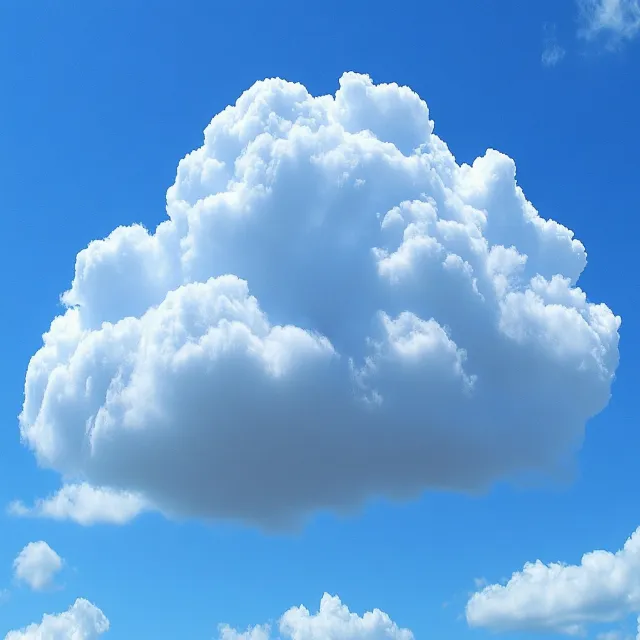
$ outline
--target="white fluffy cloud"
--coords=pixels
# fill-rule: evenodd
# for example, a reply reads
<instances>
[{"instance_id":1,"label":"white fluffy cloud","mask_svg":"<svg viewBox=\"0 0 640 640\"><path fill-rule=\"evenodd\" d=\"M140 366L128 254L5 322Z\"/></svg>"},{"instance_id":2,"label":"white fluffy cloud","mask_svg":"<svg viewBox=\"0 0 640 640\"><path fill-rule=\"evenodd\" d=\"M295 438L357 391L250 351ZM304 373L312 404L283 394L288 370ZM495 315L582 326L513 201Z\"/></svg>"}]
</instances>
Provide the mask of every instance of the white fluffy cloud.
<instances>
[{"instance_id":1,"label":"white fluffy cloud","mask_svg":"<svg viewBox=\"0 0 640 640\"><path fill-rule=\"evenodd\" d=\"M78 599L66 612L56 615L45 614L40 624L32 624L21 630L11 631L5 636L5 640L95 640L109 629L109 621L100 609L85 599Z\"/></svg>"},{"instance_id":2,"label":"white fluffy cloud","mask_svg":"<svg viewBox=\"0 0 640 640\"><path fill-rule=\"evenodd\" d=\"M640 34L640 0L577 0L579 7L583 24L580 34L587 39L604 37L611 45L615 45L625 40L631 40Z\"/></svg>"},{"instance_id":3,"label":"white fluffy cloud","mask_svg":"<svg viewBox=\"0 0 640 640\"><path fill-rule=\"evenodd\" d=\"M9 505L9 512L14 515L25 517L30 516L46 517L57 520L71 520L83 525L87 525L100 523L123 524L129 521L147 508L144 499L134 493L93 487L85 483L74 485L66 485L53 495L45 499L38 499L32 507L28 507L18 500Z\"/></svg>"},{"instance_id":4,"label":"white fluffy cloud","mask_svg":"<svg viewBox=\"0 0 640 640\"><path fill-rule=\"evenodd\" d=\"M368 76L346 73L335 96L312 97L303 86L276 79L258 82L205 129L204 145L180 161L175 182L167 192L167 218L153 233L138 225L118 228L77 254L74 280L62 299L68 309L53 321L27 371L21 435L41 464L79 482L130 493L168 514L238 519L266 526L288 525L317 508L352 507L375 495L407 498L431 487L473 491L520 470L552 471L582 441L586 421L605 407L617 365L619 319L603 304L593 304L575 284L586 264L585 249L568 228L539 216L516 183L514 161L492 149L469 165L460 165L434 132L427 105L408 88L373 84Z\"/></svg>"},{"instance_id":5,"label":"white fluffy cloud","mask_svg":"<svg viewBox=\"0 0 640 640\"><path fill-rule=\"evenodd\" d=\"M467 605L467 620L472 626L492 628L499 631L531 630L576 634L584 632L588 624L614 622L624 618L631 614L640 614L640 528L626 542L623 548L615 553L600 550L584 554L580 565L568 565L560 563L545 564L539 561L526 564L521 572L516 572L507 583L490 585L473 595Z\"/></svg>"},{"instance_id":6,"label":"white fluffy cloud","mask_svg":"<svg viewBox=\"0 0 640 640\"><path fill-rule=\"evenodd\" d=\"M278 630L283 640L413 640L414 636L410 630L399 628L385 612L375 609L360 616L351 612L337 596L323 595L318 613L312 614L305 606L293 607L285 612L278 622ZM261 625L242 632L223 624L220 628L220 640L268 640L272 637L270 625Z\"/></svg>"},{"instance_id":7,"label":"white fluffy cloud","mask_svg":"<svg viewBox=\"0 0 640 640\"><path fill-rule=\"evenodd\" d=\"M25 583L34 590L40 590L50 586L56 574L62 569L63 563L62 559L45 541L38 541L27 544L14 560L14 574L17 580Z\"/></svg>"}]
</instances>

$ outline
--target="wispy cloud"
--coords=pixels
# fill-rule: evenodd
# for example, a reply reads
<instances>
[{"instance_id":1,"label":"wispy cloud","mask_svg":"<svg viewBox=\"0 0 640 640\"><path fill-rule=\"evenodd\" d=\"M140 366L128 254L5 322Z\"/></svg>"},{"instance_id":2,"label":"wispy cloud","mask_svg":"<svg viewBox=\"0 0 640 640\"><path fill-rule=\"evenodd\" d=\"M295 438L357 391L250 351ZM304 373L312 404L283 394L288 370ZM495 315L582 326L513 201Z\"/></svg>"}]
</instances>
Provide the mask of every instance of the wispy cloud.
<instances>
[{"instance_id":1,"label":"wispy cloud","mask_svg":"<svg viewBox=\"0 0 640 640\"><path fill-rule=\"evenodd\" d=\"M26 584L32 589L37 591L42 590L51 585L55 576L63 568L63 560L45 541L38 541L27 544L14 561L14 565L15 576L17 580Z\"/></svg>"},{"instance_id":2,"label":"wispy cloud","mask_svg":"<svg viewBox=\"0 0 640 640\"><path fill-rule=\"evenodd\" d=\"M544 30L543 49L541 58L543 65L550 67L558 64L564 57L566 53L565 49L559 44L556 32L556 26L555 25L545 25Z\"/></svg>"},{"instance_id":3,"label":"wispy cloud","mask_svg":"<svg viewBox=\"0 0 640 640\"><path fill-rule=\"evenodd\" d=\"M640 0L577 0L580 14L581 27L578 36L586 40L604 39L608 47L615 48L624 42L631 40L640 35Z\"/></svg>"}]
</instances>

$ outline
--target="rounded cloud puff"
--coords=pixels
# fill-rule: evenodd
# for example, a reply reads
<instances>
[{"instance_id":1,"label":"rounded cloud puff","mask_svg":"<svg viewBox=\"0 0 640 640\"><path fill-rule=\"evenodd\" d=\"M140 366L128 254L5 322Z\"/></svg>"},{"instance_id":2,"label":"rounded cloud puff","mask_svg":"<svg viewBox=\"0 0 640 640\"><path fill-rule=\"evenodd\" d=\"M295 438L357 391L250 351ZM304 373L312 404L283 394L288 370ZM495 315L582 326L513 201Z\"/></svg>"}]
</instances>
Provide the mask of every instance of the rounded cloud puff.
<instances>
[{"instance_id":1,"label":"rounded cloud puff","mask_svg":"<svg viewBox=\"0 0 640 640\"><path fill-rule=\"evenodd\" d=\"M96 640L110 629L109 621L100 609L85 599L80 598L66 611L57 615L45 614L40 624L34 623L21 630L9 631L4 640Z\"/></svg>"},{"instance_id":2,"label":"rounded cloud puff","mask_svg":"<svg viewBox=\"0 0 640 640\"><path fill-rule=\"evenodd\" d=\"M303 605L291 608L283 614L277 625L282 639L303 640L414 640L414 635L410 630L398 627L385 612L378 609L366 612L361 616L350 611L348 607L342 603L339 597L325 593L321 600L319 609L314 615ZM271 640L271 625L259 625L242 632L227 625L219 625L219 640Z\"/></svg>"},{"instance_id":3,"label":"rounded cloud puff","mask_svg":"<svg viewBox=\"0 0 640 640\"><path fill-rule=\"evenodd\" d=\"M408 497L431 487L473 491L517 471L550 470L582 440L586 421L605 407L618 361L619 320L605 305L591 303L576 283L587 261L584 247L565 226L540 217L516 183L514 161L491 149L471 165L460 165L434 132L427 105L408 88L374 84L367 76L346 73L335 96L312 97L303 86L277 79L258 82L205 129L204 144L180 161L175 182L167 192L167 219L152 233L140 226L121 227L77 254L74 282L63 296L66 312L54 320L27 372L20 432L41 463L79 481L135 494L167 514L237 519L266 526L287 525L316 509L354 507L372 496Z\"/></svg>"},{"instance_id":4,"label":"rounded cloud puff","mask_svg":"<svg viewBox=\"0 0 640 640\"><path fill-rule=\"evenodd\" d=\"M16 579L27 584L34 590L41 590L51 585L54 577L62 568L63 564L62 558L44 541L30 542L23 548L14 561L14 569Z\"/></svg>"},{"instance_id":5,"label":"rounded cloud puff","mask_svg":"<svg viewBox=\"0 0 640 640\"><path fill-rule=\"evenodd\" d=\"M506 584L491 584L472 595L467 604L466 617L470 626L491 628L497 631L527 631L585 636L589 625L616 621L640 612L640 527L628 539L622 549L614 553L601 549L584 554L579 565L571 565L557 562L546 564L540 561L526 563L522 570L514 573Z\"/></svg>"}]
</instances>

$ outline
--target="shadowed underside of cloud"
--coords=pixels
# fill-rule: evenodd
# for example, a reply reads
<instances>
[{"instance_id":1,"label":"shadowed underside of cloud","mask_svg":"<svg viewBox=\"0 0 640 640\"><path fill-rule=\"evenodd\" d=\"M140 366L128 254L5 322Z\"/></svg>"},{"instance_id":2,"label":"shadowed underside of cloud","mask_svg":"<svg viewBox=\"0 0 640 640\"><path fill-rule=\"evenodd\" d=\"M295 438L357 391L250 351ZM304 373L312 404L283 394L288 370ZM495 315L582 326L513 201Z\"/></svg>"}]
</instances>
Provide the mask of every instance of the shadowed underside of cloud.
<instances>
[{"instance_id":1,"label":"shadowed underside of cloud","mask_svg":"<svg viewBox=\"0 0 640 640\"><path fill-rule=\"evenodd\" d=\"M478 627L485 627L500 631L532 631L583 635L590 624L615 622L631 615L640 615L640 529L637 529L619 552L594 551L584 555L579 565L568 565L556 562L546 565L539 561L526 564L521 572L516 572L507 583L490 585L473 595L467 605L466 613L469 624Z\"/></svg>"},{"instance_id":2,"label":"shadowed underside of cloud","mask_svg":"<svg viewBox=\"0 0 640 640\"><path fill-rule=\"evenodd\" d=\"M511 473L534 470L552 472L582 441L586 421L605 407L617 365L619 319L603 304L593 304L575 284L586 264L585 248L566 227L540 216L516 183L514 161L492 149L469 165L460 165L434 132L427 105L408 88L373 84L368 76L346 73L335 96L312 97L303 86L276 79L259 82L215 118L205 130L204 145L180 161L175 182L167 192L167 219L152 233L139 225L120 227L77 254L74 282L62 298L67 310L55 319L28 367L20 424L23 441L34 451L40 464L76 481L132 497L169 515L234 519L270 527L289 526L318 508L353 508L372 496L411 497L430 487L474 492ZM41 514L74 517L72 508L49 507L53 500L35 506Z\"/></svg>"},{"instance_id":3,"label":"shadowed underside of cloud","mask_svg":"<svg viewBox=\"0 0 640 640\"><path fill-rule=\"evenodd\" d=\"M321 601L319 611L313 615L303 606L290 608L280 619L278 625L279 637L285 640L414 640L413 632L398 627L387 614L377 609L366 613L362 616L353 613L342 603L338 597L325 594ZM250 628L243 632L222 624L219 629L219 640L272 640L271 625L265 624Z\"/></svg>"},{"instance_id":4,"label":"shadowed underside of cloud","mask_svg":"<svg viewBox=\"0 0 640 640\"><path fill-rule=\"evenodd\" d=\"M101 610L91 603L84 599L78 599L67 611L57 615L44 614L41 624L33 624L21 630L10 631L5 637L6 640L95 640L109 629L109 622Z\"/></svg>"}]
</instances>

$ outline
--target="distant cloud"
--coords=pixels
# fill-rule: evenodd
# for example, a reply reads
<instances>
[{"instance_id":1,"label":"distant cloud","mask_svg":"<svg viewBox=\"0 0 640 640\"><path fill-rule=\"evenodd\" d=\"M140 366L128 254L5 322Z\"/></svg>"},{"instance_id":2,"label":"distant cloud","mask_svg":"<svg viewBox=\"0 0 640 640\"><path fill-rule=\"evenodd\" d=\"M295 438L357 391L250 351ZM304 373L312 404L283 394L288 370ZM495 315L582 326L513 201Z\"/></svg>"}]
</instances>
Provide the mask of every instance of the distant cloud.
<instances>
[{"instance_id":1,"label":"distant cloud","mask_svg":"<svg viewBox=\"0 0 640 640\"><path fill-rule=\"evenodd\" d=\"M270 625L265 624L252 627L249 628L244 631L239 631L227 625L220 625L219 630L219 640L271 640Z\"/></svg>"},{"instance_id":2,"label":"distant cloud","mask_svg":"<svg viewBox=\"0 0 640 640\"><path fill-rule=\"evenodd\" d=\"M545 25L544 29L543 50L541 59L543 64L546 66L555 66L563 59L566 53L565 49L559 44L556 33L556 25Z\"/></svg>"},{"instance_id":3,"label":"distant cloud","mask_svg":"<svg viewBox=\"0 0 640 640\"><path fill-rule=\"evenodd\" d=\"M66 485L55 494L45 499L39 499L31 508L18 501L11 503L8 510L10 514L22 517L37 517L50 518L56 520L71 520L83 525L89 525L102 523L123 524L131 520L147 508L145 501L141 497L129 492L92 487L86 484Z\"/></svg>"},{"instance_id":4,"label":"distant cloud","mask_svg":"<svg viewBox=\"0 0 640 640\"><path fill-rule=\"evenodd\" d=\"M304 606L294 607L285 612L278 622L279 635L271 636L271 625L261 625L242 631L234 629L227 625L221 625L219 629L219 640L269 640L274 636L285 640L377 640L414 640L414 634L407 629L399 628L387 614L377 609L365 613L361 616L351 612L337 597L326 594L322 598L318 612L312 614Z\"/></svg>"},{"instance_id":5,"label":"distant cloud","mask_svg":"<svg viewBox=\"0 0 640 640\"><path fill-rule=\"evenodd\" d=\"M44 541L28 543L13 562L15 579L27 584L32 590L41 590L51 585L55 576L62 568L63 562L60 556Z\"/></svg>"},{"instance_id":6,"label":"distant cloud","mask_svg":"<svg viewBox=\"0 0 640 640\"><path fill-rule=\"evenodd\" d=\"M471 626L488 628L498 631L529 631L574 634L583 634L590 624L614 622L640 613L640 527L618 552L594 551L584 555L579 566L560 563L545 564L539 561L526 564L521 572L516 572L506 584L492 584L474 594L468 602L466 610L467 620ZM625 638L615 632L610 632L602 638Z\"/></svg>"},{"instance_id":7,"label":"distant cloud","mask_svg":"<svg viewBox=\"0 0 640 640\"><path fill-rule=\"evenodd\" d=\"M610 47L615 47L625 41L631 40L640 34L640 0L577 0L580 13L581 23L580 36L588 40L601 39Z\"/></svg>"},{"instance_id":8,"label":"distant cloud","mask_svg":"<svg viewBox=\"0 0 640 640\"><path fill-rule=\"evenodd\" d=\"M203 145L179 162L175 182L167 192L167 218L152 232L138 225L117 227L107 238L94 241L76 256L74 280L62 299L66 309L55 319L28 367L20 425L22 437L41 464L80 484L34 506L36 513L88 523L99 520L123 522L150 505L169 515L229 519L271 528L293 526L318 509L353 509L376 495L405 500L431 488L476 491L522 471L555 473L581 444L587 421L607 405L618 361L619 319L606 305L593 302L576 284L586 264L586 249L569 228L540 216L517 182L515 161L492 148L470 165L459 164L434 129L427 104L408 87L375 83L366 75L345 72L335 95L313 96L301 85L274 78L256 83L206 127ZM13 511L31 512L18 502Z\"/></svg>"},{"instance_id":9,"label":"distant cloud","mask_svg":"<svg viewBox=\"0 0 640 640\"><path fill-rule=\"evenodd\" d=\"M542 61L545 66L554 66L564 58L566 50L556 43L546 45L543 51L542 56Z\"/></svg>"},{"instance_id":10,"label":"distant cloud","mask_svg":"<svg viewBox=\"0 0 640 640\"><path fill-rule=\"evenodd\" d=\"M601 632L596 636L596 640L634 640L635 637L618 630L611 630L609 631Z\"/></svg>"},{"instance_id":11,"label":"distant cloud","mask_svg":"<svg viewBox=\"0 0 640 640\"><path fill-rule=\"evenodd\" d=\"M57 615L45 614L40 624L35 623L21 630L9 631L4 640L95 640L109 629L109 621L100 609L85 599L78 599L67 611Z\"/></svg>"}]
</instances>

